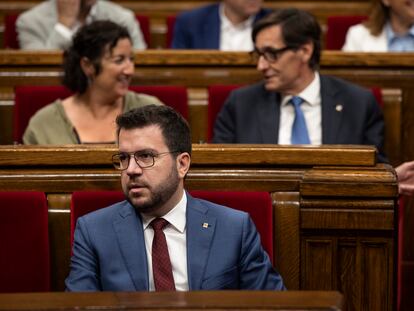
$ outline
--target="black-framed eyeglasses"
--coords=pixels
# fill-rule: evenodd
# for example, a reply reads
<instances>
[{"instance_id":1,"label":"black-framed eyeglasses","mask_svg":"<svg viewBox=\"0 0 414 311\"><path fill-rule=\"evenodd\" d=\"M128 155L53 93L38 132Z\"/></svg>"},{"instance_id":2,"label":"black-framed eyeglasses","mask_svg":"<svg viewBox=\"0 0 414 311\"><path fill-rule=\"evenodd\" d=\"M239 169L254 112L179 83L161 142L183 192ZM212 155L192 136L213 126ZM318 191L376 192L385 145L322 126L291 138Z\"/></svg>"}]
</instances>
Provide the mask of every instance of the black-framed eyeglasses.
<instances>
[{"instance_id":1,"label":"black-framed eyeglasses","mask_svg":"<svg viewBox=\"0 0 414 311\"><path fill-rule=\"evenodd\" d=\"M133 156L136 163L141 169L148 168L154 166L155 162L155 158L157 158L164 155L169 154L177 153L178 151L167 152L157 153L156 154L146 151L139 151L135 152L122 152L112 155L112 162L116 170L126 170L129 165L131 156Z\"/></svg>"},{"instance_id":2,"label":"black-framed eyeglasses","mask_svg":"<svg viewBox=\"0 0 414 311\"><path fill-rule=\"evenodd\" d=\"M265 60L271 63L275 62L280 58L283 53L289 50L295 50L298 48L294 46L285 46L285 47L278 49L267 47L262 50L256 49L250 52L250 54L252 58L256 63L262 55L265 59Z\"/></svg>"}]
</instances>

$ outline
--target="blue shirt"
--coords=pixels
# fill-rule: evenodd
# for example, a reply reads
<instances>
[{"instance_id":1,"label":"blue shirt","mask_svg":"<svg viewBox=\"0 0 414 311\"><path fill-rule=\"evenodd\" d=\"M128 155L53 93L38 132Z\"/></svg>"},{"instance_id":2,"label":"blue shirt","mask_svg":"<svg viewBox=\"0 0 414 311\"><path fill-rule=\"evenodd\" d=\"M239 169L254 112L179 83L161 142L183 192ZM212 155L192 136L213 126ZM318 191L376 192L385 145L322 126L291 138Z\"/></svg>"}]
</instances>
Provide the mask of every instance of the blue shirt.
<instances>
[{"instance_id":1,"label":"blue shirt","mask_svg":"<svg viewBox=\"0 0 414 311\"><path fill-rule=\"evenodd\" d=\"M386 31L388 51L393 52L407 52L414 51L414 24L405 35L398 35L393 31L391 26L388 22L385 27L385 31Z\"/></svg>"}]
</instances>

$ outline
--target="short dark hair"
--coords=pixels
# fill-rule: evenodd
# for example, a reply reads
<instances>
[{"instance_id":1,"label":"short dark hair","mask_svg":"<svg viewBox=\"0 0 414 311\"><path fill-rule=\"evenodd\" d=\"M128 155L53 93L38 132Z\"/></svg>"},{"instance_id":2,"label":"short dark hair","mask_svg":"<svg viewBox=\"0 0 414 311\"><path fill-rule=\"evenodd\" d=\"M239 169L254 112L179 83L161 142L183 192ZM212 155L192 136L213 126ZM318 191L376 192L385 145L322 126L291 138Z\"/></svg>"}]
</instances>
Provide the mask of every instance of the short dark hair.
<instances>
[{"instance_id":1,"label":"short dark hair","mask_svg":"<svg viewBox=\"0 0 414 311\"><path fill-rule=\"evenodd\" d=\"M259 32L266 28L277 25L281 25L283 40L286 45L298 48L304 44L311 42L313 43L313 53L309 62L310 69L317 69L320 61L321 45L321 28L317 20L313 15L306 11L294 8L287 8L274 11L258 21L253 27L252 36L253 42L256 42L256 38Z\"/></svg>"},{"instance_id":2,"label":"short dark hair","mask_svg":"<svg viewBox=\"0 0 414 311\"><path fill-rule=\"evenodd\" d=\"M93 65L97 74L99 74L101 70L101 60L108 46L111 52L119 40L125 38L131 40L131 38L126 28L113 22L106 20L101 20L99 21L95 21L80 28L74 36L71 46L64 52L63 59L63 68L64 74L62 83L74 92L81 93L81 94L85 92L88 86L88 78L83 71L80 65L80 61L84 57L88 58Z\"/></svg>"},{"instance_id":3,"label":"short dark hair","mask_svg":"<svg viewBox=\"0 0 414 311\"><path fill-rule=\"evenodd\" d=\"M141 128L152 125L158 125L160 128L166 144L170 152L171 151L175 151L178 153L188 152L191 156L191 151L192 147L190 129L186 120L177 112L171 107L163 105L147 105L145 106L133 109L118 116L116 120L117 128L117 136L119 137L120 130L123 129L129 130L137 128Z\"/></svg>"}]
</instances>

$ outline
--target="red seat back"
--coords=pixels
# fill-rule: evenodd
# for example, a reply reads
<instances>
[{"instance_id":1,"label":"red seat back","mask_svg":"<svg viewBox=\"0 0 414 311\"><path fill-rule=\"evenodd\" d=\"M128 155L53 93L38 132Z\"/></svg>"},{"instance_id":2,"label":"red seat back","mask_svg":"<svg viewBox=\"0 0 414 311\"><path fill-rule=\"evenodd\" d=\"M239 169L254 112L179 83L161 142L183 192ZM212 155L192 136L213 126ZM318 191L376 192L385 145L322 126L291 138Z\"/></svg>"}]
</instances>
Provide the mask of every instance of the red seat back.
<instances>
[{"instance_id":1,"label":"red seat back","mask_svg":"<svg viewBox=\"0 0 414 311\"><path fill-rule=\"evenodd\" d=\"M273 212L272 201L269 193L265 192L253 192L231 191L213 191L195 190L190 192L191 195L197 198L203 199L222 205L249 213L250 216L255 224L260 236L262 245L270 257L271 262L273 262Z\"/></svg>"},{"instance_id":2,"label":"red seat back","mask_svg":"<svg viewBox=\"0 0 414 311\"><path fill-rule=\"evenodd\" d=\"M164 104L173 108L178 112L186 119L188 119L188 102L187 91L186 87L180 86L131 86L130 89L135 92L142 93L154 96L161 100Z\"/></svg>"},{"instance_id":3,"label":"red seat back","mask_svg":"<svg viewBox=\"0 0 414 311\"><path fill-rule=\"evenodd\" d=\"M139 23L143 37L147 45L147 47L150 47L151 42L150 29L150 21L148 16L136 14L135 16Z\"/></svg>"},{"instance_id":4,"label":"red seat back","mask_svg":"<svg viewBox=\"0 0 414 311\"><path fill-rule=\"evenodd\" d=\"M1 247L0 266L0 292L29 292L50 291L50 275L49 252L48 227L48 211L46 198L44 193L38 192L21 191L17 192L8 192L0 191L0 243Z\"/></svg>"},{"instance_id":5,"label":"red seat back","mask_svg":"<svg viewBox=\"0 0 414 311\"><path fill-rule=\"evenodd\" d=\"M167 48L171 48L173 39L175 24L176 20L176 16L174 15L169 15L171 16L167 16L166 22L167 26L166 39L166 46Z\"/></svg>"},{"instance_id":6,"label":"red seat back","mask_svg":"<svg viewBox=\"0 0 414 311\"><path fill-rule=\"evenodd\" d=\"M235 89L240 87L240 85L216 85L208 87L208 102L207 115L208 113L207 120L207 141L210 142L212 141L215 121L219 112L224 104L224 103L231 91Z\"/></svg>"},{"instance_id":7,"label":"red seat back","mask_svg":"<svg viewBox=\"0 0 414 311\"><path fill-rule=\"evenodd\" d=\"M327 20L327 26L326 41L325 45L327 50L341 50L345 42L346 35L349 28L354 25L358 24L367 19L367 16L355 15L357 16L329 16Z\"/></svg>"},{"instance_id":8,"label":"red seat back","mask_svg":"<svg viewBox=\"0 0 414 311\"><path fill-rule=\"evenodd\" d=\"M40 109L59 98L63 99L71 95L71 91L62 86L17 86L15 89L15 101L13 113L13 138L15 142L22 143L22 137L31 117Z\"/></svg>"},{"instance_id":9,"label":"red seat back","mask_svg":"<svg viewBox=\"0 0 414 311\"><path fill-rule=\"evenodd\" d=\"M16 29L16 21L19 15L20 14L6 14L4 18L4 29L3 42L3 46L4 48L13 49L18 49L20 48L18 40L18 35Z\"/></svg>"}]
</instances>

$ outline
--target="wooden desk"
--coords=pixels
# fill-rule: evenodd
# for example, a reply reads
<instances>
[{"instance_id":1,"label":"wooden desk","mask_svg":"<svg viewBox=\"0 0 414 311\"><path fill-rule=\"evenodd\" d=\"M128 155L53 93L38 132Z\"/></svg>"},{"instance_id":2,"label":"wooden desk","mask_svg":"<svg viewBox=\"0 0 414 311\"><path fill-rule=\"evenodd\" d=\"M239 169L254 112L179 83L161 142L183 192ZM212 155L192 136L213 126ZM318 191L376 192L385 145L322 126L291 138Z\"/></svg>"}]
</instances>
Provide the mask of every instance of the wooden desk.
<instances>
[{"instance_id":1,"label":"wooden desk","mask_svg":"<svg viewBox=\"0 0 414 311\"><path fill-rule=\"evenodd\" d=\"M375 151L372 147L341 146L306 147L263 145L193 145L192 166L186 180L186 189L203 189L267 191L272 195L274 210L274 233L275 265L282 275L288 288L295 290L339 290L344 292L346 303L345 310L392 310L395 278L395 242L396 224L394 220L396 207L397 189L395 174L390 166L375 164ZM0 146L0 190L37 190L46 192L48 197L52 270L52 285L55 290L63 290L63 281L67 274L70 252L69 229L69 215L70 195L74 190L97 189L120 189L119 173L111 168L110 159L116 147L96 146L40 147L36 146Z\"/></svg>"},{"instance_id":2,"label":"wooden desk","mask_svg":"<svg viewBox=\"0 0 414 311\"><path fill-rule=\"evenodd\" d=\"M296 311L314 310L323 311L342 311L343 297L339 292L327 291L295 291L281 292L259 291L207 291L205 292L128 292L74 293L0 294L0 310L8 311L27 310L33 311L70 310L164 310L172 311L189 310L271 310L289 310Z\"/></svg>"}]
</instances>

